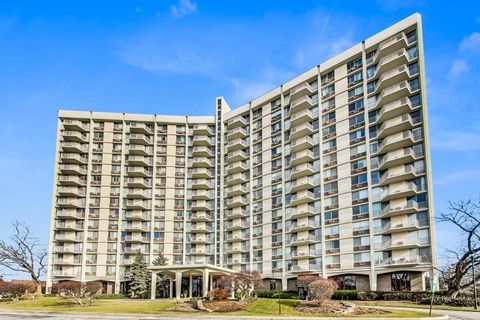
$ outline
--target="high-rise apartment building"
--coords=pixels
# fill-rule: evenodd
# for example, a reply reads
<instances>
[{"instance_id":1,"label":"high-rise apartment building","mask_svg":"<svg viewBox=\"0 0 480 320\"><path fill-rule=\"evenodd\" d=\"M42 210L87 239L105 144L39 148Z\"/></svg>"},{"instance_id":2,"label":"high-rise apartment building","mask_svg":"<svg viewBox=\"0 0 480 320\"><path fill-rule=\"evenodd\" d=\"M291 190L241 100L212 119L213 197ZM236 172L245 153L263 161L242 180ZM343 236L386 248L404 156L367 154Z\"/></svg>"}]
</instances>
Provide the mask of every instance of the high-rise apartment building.
<instances>
[{"instance_id":1,"label":"high-rise apartment building","mask_svg":"<svg viewBox=\"0 0 480 320\"><path fill-rule=\"evenodd\" d=\"M318 274L336 279L342 287L366 290L422 290L425 286L426 274L434 270L436 263L435 236L421 23L420 15L415 14L304 73L243 106L231 110L223 98L216 98L215 116L173 116L71 111L59 111L48 276L48 285L63 280L102 280L108 292L122 292L127 269L138 249L150 263L161 251L173 266L210 265L236 270L259 270L268 283L275 279L284 289L293 287L296 276L304 274Z\"/></svg>"}]
</instances>

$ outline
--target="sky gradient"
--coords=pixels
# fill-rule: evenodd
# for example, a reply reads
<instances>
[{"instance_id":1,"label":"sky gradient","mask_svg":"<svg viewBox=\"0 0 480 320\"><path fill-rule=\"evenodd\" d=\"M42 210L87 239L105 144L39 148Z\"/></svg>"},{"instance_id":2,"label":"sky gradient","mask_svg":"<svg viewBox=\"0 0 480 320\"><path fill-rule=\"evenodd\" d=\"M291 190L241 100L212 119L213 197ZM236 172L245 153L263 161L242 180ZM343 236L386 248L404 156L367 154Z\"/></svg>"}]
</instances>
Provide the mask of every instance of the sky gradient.
<instances>
[{"instance_id":1,"label":"sky gradient","mask_svg":"<svg viewBox=\"0 0 480 320\"><path fill-rule=\"evenodd\" d=\"M3 219L0 228L2 237L11 232L11 223L17 219L28 223L44 245L48 243L55 149L57 109L69 109L160 114L213 115L216 96L224 96L232 108L239 106L413 13L420 12L423 18L428 100L435 204L437 213L446 209L448 201L469 197L479 198L480 192L480 109L478 97L480 82L480 5L475 1L405 1L389 0L365 2L325 1L201 1L197 0L141 1L4 1L0 2L0 107L2 124L0 128L0 213ZM460 245L452 226L436 224L440 259L444 248Z\"/></svg>"}]
</instances>

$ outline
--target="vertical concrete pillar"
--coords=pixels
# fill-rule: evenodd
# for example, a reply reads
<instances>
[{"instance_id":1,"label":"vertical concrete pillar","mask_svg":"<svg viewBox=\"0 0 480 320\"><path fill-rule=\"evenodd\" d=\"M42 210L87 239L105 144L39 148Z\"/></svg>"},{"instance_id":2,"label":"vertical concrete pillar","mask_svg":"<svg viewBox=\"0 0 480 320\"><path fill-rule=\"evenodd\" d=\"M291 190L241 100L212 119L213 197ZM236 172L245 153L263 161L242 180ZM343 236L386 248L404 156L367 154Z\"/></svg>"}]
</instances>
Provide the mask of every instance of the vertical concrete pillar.
<instances>
[{"instance_id":1,"label":"vertical concrete pillar","mask_svg":"<svg viewBox=\"0 0 480 320\"><path fill-rule=\"evenodd\" d=\"M286 277L282 277L281 281L282 285L282 290L285 291L287 290L288 286L288 282Z\"/></svg>"},{"instance_id":2,"label":"vertical concrete pillar","mask_svg":"<svg viewBox=\"0 0 480 320\"><path fill-rule=\"evenodd\" d=\"M371 272L369 277L370 287L370 291L376 291L377 289L377 276L376 272L372 271Z\"/></svg>"},{"instance_id":3,"label":"vertical concrete pillar","mask_svg":"<svg viewBox=\"0 0 480 320\"><path fill-rule=\"evenodd\" d=\"M182 273L181 271L177 271L175 272L176 290L176 299L180 299L181 297L181 289L182 277Z\"/></svg>"},{"instance_id":4,"label":"vertical concrete pillar","mask_svg":"<svg viewBox=\"0 0 480 320\"><path fill-rule=\"evenodd\" d=\"M157 273L153 271L152 273L151 280L151 297L150 299L154 300L156 295L156 289L157 277Z\"/></svg>"},{"instance_id":5,"label":"vertical concrete pillar","mask_svg":"<svg viewBox=\"0 0 480 320\"><path fill-rule=\"evenodd\" d=\"M169 277L169 298L173 298L173 279Z\"/></svg>"},{"instance_id":6,"label":"vertical concrete pillar","mask_svg":"<svg viewBox=\"0 0 480 320\"><path fill-rule=\"evenodd\" d=\"M206 297L208 293L209 271L206 269L203 270L203 274L202 281L203 279L202 288L202 297Z\"/></svg>"},{"instance_id":7,"label":"vertical concrete pillar","mask_svg":"<svg viewBox=\"0 0 480 320\"><path fill-rule=\"evenodd\" d=\"M193 288L192 283L193 285L192 280L192 274L190 274L189 277L189 281L188 296L190 298L192 298L192 286Z\"/></svg>"}]
</instances>

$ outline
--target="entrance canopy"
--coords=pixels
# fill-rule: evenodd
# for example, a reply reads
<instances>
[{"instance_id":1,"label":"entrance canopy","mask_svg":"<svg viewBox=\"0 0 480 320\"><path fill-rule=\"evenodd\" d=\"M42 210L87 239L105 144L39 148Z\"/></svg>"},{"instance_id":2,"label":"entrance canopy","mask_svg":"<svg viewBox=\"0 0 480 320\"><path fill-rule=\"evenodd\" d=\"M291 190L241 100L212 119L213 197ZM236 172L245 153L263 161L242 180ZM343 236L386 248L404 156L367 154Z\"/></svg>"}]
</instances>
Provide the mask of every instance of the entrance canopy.
<instances>
[{"instance_id":1,"label":"entrance canopy","mask_svg":"<svg viewBox=\"0 0 480 320\"><path fill-rule=\"evenodd\" d=\"M148 268L152 273L151 294L151 298L155 300L156 288L157 274L161 274L167 276L170 281L170 298L173 298L173 281L175 281L175 294L177 299L181 298L181 285L183 277L188 277L189 281L189 297L192 297L192 276L200 276L202 279L202 296L204 297L207 295L208 291L212 289L213 278L234 273L235 271L229 269L208 264L191 264L188 265L149 266Z\"/></svg>"}]
</instances>

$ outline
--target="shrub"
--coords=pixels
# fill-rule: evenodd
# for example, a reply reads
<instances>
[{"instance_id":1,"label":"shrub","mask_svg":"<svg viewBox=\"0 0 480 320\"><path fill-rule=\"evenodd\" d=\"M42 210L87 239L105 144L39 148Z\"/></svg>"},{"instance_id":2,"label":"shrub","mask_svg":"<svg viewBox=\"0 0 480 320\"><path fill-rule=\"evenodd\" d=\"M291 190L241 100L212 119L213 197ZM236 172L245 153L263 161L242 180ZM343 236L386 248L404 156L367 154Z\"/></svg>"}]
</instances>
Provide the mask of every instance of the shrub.
<instances>
[{"instance_id":1,"label":"shrub","mask_svg":"<svg viewBox=\"0 0 480 320\"><path fill-rule=\"evenodd\" d=\"M121 294L102 294L97 297L99 299L124 299L126 298L125 295Z\"/></svg>"},{"instance_id":2,"label":"shrub","mask_svg":"<svg viewBox=\"0 0 480 320\"><path fill-rule=\"evenodd\" d=\"M26 281L12 282L0 281L0 295L9 297L14 303L18 301L22 295L27 294L32 294L36 292L36 286L34 282Z\"/></svg>"},{"instance_id":3,"label":"shrub","mask_svg":"<svg viewBox=\"0 0 480 320\"><path fill-rule=\"evenodd\" d=\"M358 300L358 291L356 290L336 290L332 296L332 299L335 300Z\"/></svg>"},{"instance_id":4,"label":"shrub","mask_svg":"<svg viewBox=\"0 0 480 320\"><path fill-rule=\"evenodd\" d=\"M80 305L83 305L83 299L87 299L88 305L92 305L93 301L96 297L97 293L101 290L102 286L101 282L88 282L84 283L73 281L64 281L59 284L57 289L61 296L67 298L71 298Z\"/></svg>"},{"instance_id":5,"label":"shrub","mask_svg":"<svg viewBox=\"0 0 480 320\"><path fill-rule=\"evenodd\" d=\"M310 300L314 300L321 306L325 300L329 300L332 296L335 291L338 287L337 283L332 280L322 278L313 282L308 285L308 291Z\"/></svg>"},{"instance_id":6,"label":"shrub","mask_svg":"<svg viewBox=\"0 0 480 320\"><path fill-rule=\"evenodd\" d=\"M321 279L318 275L299 275L297 278L296 283L298 287L301 287L305 289L306 290L308 289L308 285L313 282L318 280Z\"/></svg>"},{"instance_id":7,"label":"shrub","mask_svg":"<svg viewBox=\"0 0 480 320\"><path fill-rule=\"evenodd\" d=\"M224 289L220 288L215 288L208 293L208 298L211 300L224 300L228 299L230 295L228 291Z\"/></svg>"},{"instance_id":8,"label":"shrub","mask_svg":"<svg viewBox=\"0 0 480 320\"><path fill-rule=\"evenodd\" d=\"M265 290L255 290L253 294L257 297L260 298L274 298L278 299L279 295L281 299L298 299L298 294L296 291L292 290L285 291Z\"/></svg>"},{"instance_id":9,"label":"shrub","mask_svg":"<svg viewBox=\"0 0 480 320\"><path fill-rule=\"evenodd\" d=\"M473 307L474 305L474 300L470 298L455 298L444 296L434 296L434 299L433 304L436 305L445 305L459 307ZM428 304L428 306L431 302L431 297L429 298L423 298L418 302L421 304Z\"/></svg>"}]
</instances>

